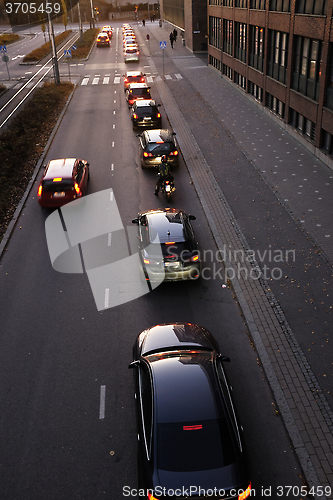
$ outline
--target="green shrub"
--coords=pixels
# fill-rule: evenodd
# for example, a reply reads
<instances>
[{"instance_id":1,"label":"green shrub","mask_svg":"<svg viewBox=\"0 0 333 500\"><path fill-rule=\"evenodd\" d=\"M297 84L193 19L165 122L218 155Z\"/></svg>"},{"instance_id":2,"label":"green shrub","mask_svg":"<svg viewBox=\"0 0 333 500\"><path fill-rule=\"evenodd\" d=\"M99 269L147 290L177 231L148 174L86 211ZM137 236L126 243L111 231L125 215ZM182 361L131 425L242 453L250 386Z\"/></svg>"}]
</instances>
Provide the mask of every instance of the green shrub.
<instances>
[{"instance_id":1,"label":"green shrub","mask_svg":"<svg viewBox=\"0 0 333 500\"><path fill-rule=\"evenodd\" d=\"M20 36L15 34L4 34L0 35L0 45L5 45L18 41L20 38Z\"/></svg>"}]
</instances>

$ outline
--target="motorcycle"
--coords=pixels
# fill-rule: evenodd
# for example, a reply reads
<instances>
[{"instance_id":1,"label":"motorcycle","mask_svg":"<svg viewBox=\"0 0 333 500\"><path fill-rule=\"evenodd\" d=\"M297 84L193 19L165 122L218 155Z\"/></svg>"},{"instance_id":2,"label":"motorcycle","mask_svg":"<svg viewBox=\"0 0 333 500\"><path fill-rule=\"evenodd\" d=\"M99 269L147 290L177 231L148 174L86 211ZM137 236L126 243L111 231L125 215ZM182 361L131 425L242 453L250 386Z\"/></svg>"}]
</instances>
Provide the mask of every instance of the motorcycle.
<instances>
[{"instance_id":1,"label":"motorcycle","mask_svg":"<svg viewBox=\"0 0 333 500\"><path fill-rule=\"evenodd\" d=\"M166 195L167 200L170 201L172 194L175 190L174 181L172 180L170 180L166 179L168 180L163 180L161 186L161 192Z\"/></svg>"}]
</instances>

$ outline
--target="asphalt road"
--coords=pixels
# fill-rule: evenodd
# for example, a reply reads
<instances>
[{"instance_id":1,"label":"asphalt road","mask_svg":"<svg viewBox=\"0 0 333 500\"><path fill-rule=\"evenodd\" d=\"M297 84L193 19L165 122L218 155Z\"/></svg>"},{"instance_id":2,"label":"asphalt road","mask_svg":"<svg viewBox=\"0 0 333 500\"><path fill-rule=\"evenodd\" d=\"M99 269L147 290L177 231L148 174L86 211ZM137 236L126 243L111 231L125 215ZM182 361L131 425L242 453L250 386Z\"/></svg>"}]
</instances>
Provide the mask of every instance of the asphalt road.
<instances>
[{"instance_id":1,"label":"asphalt road","mask_svg":"<svg viewBox=\"0 0 333 500\"><path fill-rule=\"evenodd\" d=\"M247 334L247 330L231 290L221 286L221 280L201 280L197 282L163 284L152 292L124 305L98 312L96 308L86 275L58 273L52 269L46 244L44 224L50 212L40 209L36 199L37 183L32 191L1 261L0 270L1 334L0 339L1 419L0 498L11 500L32 499L122 499L124 486L137 487L136 434L132 372L127 368L132 358L132 346L136 337L143 329L162 322L185 321L201 324L210 330L219 342L222 352L231 357L231 364L226 366L251 459L253 484L257 498L276 497L279 486L302 486L301 472L280 417L276 413L269 387ZM99 78L99 83L78 86L45 160L76 156L89 160L91 175L89 194L112 187L125 228L139 211L164 206L166 201L153 195L156 179L153 172L142 170L138 162L137 138L132 129L122 84L114 82L126 69L121 56L120 32L117 45L115 36L110 49L94 49L78 78L79 83L88 75ZM215 246L200 204L182 161L175 175L177 189L171 204L197 216L193 224L201 250L215 252ZM149 73L149 60L143 56L138 65L132 65L130 69L143 68ZM101 386L105 387L105 413L101 397ZM101 82L108 74L110 79L108 85ZM151 95L158 97L153 83ZM162 103L162 116L167 124Z\"/></svg>"}]
</instances>

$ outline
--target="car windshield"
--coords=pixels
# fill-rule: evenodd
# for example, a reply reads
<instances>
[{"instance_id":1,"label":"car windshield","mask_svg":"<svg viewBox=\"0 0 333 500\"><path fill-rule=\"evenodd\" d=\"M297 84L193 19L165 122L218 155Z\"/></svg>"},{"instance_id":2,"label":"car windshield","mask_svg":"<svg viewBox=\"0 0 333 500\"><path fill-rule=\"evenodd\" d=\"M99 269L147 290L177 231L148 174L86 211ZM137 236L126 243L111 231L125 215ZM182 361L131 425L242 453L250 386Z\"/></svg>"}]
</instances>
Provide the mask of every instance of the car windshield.
<instances>
[{"instance_id":1,"label":"car windshield","mask_svg":"<svg viewBox=\"0 0 333 500\"><path fill-rule=\"evenodd\" d=\"M183 472L192 471L197 471L220 468L231 464L236 461L233 443L226 420L215 420L206 420L199 422L161 423L157 425L157 448L158 452L157 461L158 468L162 470Z\"/></svg>"},{"instance_id":2,"label":"car windshield","mask_svg":"<svg viewBox=\"0 0 333 500\"><path fill-rule=\"evenodd\" d=\"M44 180L43 183L43 190L46 192L63 191L67 191L73 189L74 186L73 179L62 179L61 181L57 181L55 182L52 180Z\"/></svg>"},{"instance_id":3,"label":"car windshield","mask_svg":"<svg viewBox=\"0 0 333 500\"><path fill-rule=\"evenodd\" d=\"M153 153L155 155L159 155L163 154L168 153L174 149L171 143L169 142L165 142L161 143L148 143L146 148L147 152Z\"/></svg>"}]
</instances>

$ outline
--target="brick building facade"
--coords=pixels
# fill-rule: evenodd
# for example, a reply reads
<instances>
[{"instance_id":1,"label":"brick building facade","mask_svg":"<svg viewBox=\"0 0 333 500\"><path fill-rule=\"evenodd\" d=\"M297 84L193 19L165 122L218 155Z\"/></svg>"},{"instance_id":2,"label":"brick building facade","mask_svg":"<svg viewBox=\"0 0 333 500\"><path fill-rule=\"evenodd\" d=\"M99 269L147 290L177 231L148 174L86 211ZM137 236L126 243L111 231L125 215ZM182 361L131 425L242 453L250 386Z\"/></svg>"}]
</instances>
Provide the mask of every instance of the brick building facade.
<instances>
[{"instance_id":1,"label":"brick building facade","mask_svg":"<svg viewBox=\"0 0 333 500\"><path fill-rule=\"evenodd\" d=\"M260 105L268 109L290 128L302 136L307 144L311 144L318 156L333 159L333 32L331 28L333 0L208 0L208 31L209 35L208 52L209 64L213 66L232 82L254 98Z\"/></svg>"}]
</instances>

